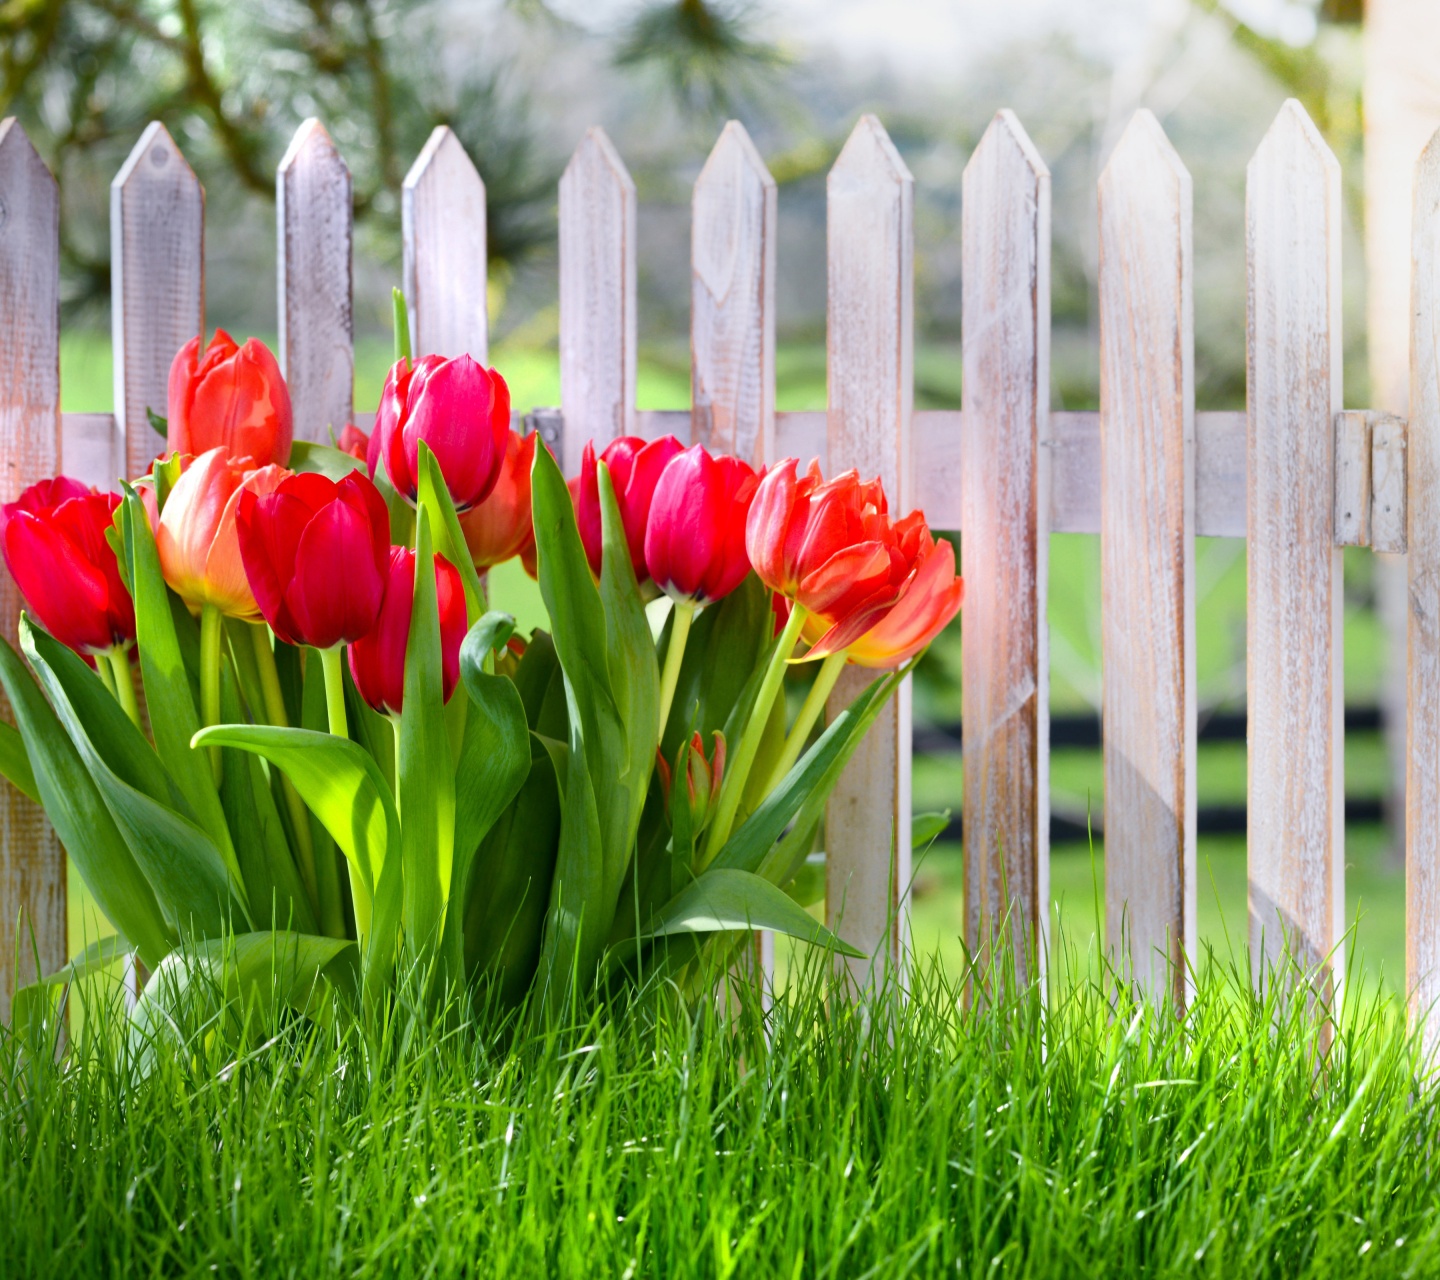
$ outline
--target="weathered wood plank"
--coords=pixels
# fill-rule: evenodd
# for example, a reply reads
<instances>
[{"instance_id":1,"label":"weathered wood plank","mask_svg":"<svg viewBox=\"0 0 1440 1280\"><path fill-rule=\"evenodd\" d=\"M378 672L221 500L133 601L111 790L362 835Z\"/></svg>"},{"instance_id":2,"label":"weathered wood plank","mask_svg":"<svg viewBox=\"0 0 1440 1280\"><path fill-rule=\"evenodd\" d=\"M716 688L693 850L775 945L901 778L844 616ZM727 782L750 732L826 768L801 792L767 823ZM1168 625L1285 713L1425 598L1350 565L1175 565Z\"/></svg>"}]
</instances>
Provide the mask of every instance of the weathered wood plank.
<instances>
[{"instance_id":1,"label":"weathered wood plank","mask_svg":"<svg viewBox=\"0 0 1440 1280\"><path fill-rule=\"evenodd\" d=\"M962 647L962 683L966 939L973 955L986 964L997 929L1008 928L1018 981L1026 982L1045 957L1049 871L1048 628L1046 618L1050 453L1040 445L1048 434L1049 364L1050 173L1013 112L1001 111L991 123L963 173L962 234L963 411L962 415L961 556L966 592Z\"/></svg>"},{"instance_id":2,"label":"weathered wood plank","mask_svg":"<svg viewBox=\"0 0 1440 1280\"><path fill-rule=\"evenodd\" d=\"M877 119L869 114L859 120L827 179L828 335L828 473L855 467L866 477L879 475L896 513L911 506L911 441L913 394L913 177ZM843 938L878 959L899 960L907 933L906 899L910 877L910 690L908 680L874 725L838 783L827 808L827 918ZM829 705L832 714L849 704L875 673L850 668L840 680ZM869 962L851 962L851 973L863 978Z\"/></svg>"},{"instance_id":3,"label":"weathered wood plank","mask_svg":"<svg viewBox=\"0 0 1440 1280\"><path fill-rule=\"evenodd\" d=\"M1425 1019L1425 1045L1430 1053L1440 1047L1440 816L1440 132L1436 132L1422 154L1416 170L1412 227L1412 309L1410 407L1407 447L1408 621L1407 625L1406 874L1407 984L1413 1016Z\"/></svg>"},{"instance_id":4,"label":"weathered wood plank","mask_svg":"<svg viewBox=\"0 0 1440 1280\"><path fill-rule=\"evenodd\" d=\"M728 122L695 183L692 206L692 391L693 437L714 451L730 452L756 463L775 460L775 297L777 196L775 182L740 122Z\"/></svg>"},{"instance_id":5,"label":"weathered wood plank","mask_svg":"<svg viewBox=\"0 0 1440 1280\"><path fill-rule=\"evenodd\" d=\"M1248 343L1247 366L1249 428L1247 579L1248 837L1250 949L1255 984L1292 962L1309 974L1330 963L1343 974L1344 894L1342 561L1335 539L1335 417L1341 407L1340 168L1298 101L1285 102L1247 168ZM1322 995L1334 989L1328 973L1316 979Z\"/></svg>"},{"instance_id":6,"label":"weathered wood plank","mask_svg":"<svg viewBox=\"0 0 1440 1280\"><path fill-rule=\"evenodd\" d=\"M1370 541L1371 473L1371 430L1369 416L1363 409L1336 413L1334 421L1334 540L1337 546L1368 546Z\"/></svg>"},{"instance_id":7,"label":"weathered wood plank","mask_svg":"<svg viewBox=\"0 0 1440 1280\"><path fill-rule=\"evenodd\" d=\"M636 199L633 181L603 129L591 127L568 163L559 185L559 329L561 394L565 420L562 461L567 476L577 474L586 440L599 444L634 431L636 369Z\"/></svg>"},{"instance_id":8,"label":"weathered wood plank","mask_svg":"<svg viewBox=\"0 0 1440 1280\"><path fill-rule=\"evenodd\" d=\"M320 120L311 117L299 126L277 170L277 205L280 362L289 387L296 438L327 443L352 420L354 380L352 276L353 206L351 173Z\"/></svg>"},{"instance_id":9,"label":"weathered wood plank","mask_svg":"<svg viewBox=\"0 0 1440 1280\"><path fill-rule=\"evenodd\" d=\"M126 470L131 477L144 474L163 444L149 425L146 410L166 414L168 372L178 348L202 332L204 309L203 229L204 190L164 126L158 120L147 127L111 185L112 319L116 418L126 442Z\"/></svg>"},{"instance_id":10,"label":"weathered wood plank","mask_svg":"<svg viewBox=\"0 0 1440 1280\"><path fill-rule=\"evenodd\" d=\"M59 195L56 183L18 122L12 118L0 122L0 461L0 502L13 501L27 486L56 472L59 461ZM0 782L0 1021L8 1021L13 988L36 978L35 959L44 973L60 967L67 958L67 880L65 855L41 809L5 782ZM21 600L10 574L0 567L0 626L7 641L14 644ZM14 723L8 703L0 697L5 718Z\"/></svg>"},{"instance_id":11,"label":"weathered wood plank","mask_svg":"<svg viewBox=\"0 0 1440 1280\"><path fill-rule=\"evenodd\" d=\"M1406 451L1407 425L1404 419L1392 414L1375 413L1371 416L1371 443L1370 544L1376 552L1402 554L1407 550L1405 517L1406 507Z\"/></svg>"},{"instance_id":12,"label":"weathered wood plank","mask_svg":"<svg viewBox=\"0 0 1440 1280\"><path fill-rule=\"evenodd\" d=\"M1195 527L1191 179L1151 112L1142 110L1131 120L1099 180L1101 352L1102 634L1107 932L1109 944L1142 987L1158 998L1168 989L1177 1004L1185 1002L1185 962L1195 940L1195 689L1193 536Z\"/></svg>"},{"instance_id":13,"label":"weathered wood plank","mask_svg":"<svg viewBox=\"0 0 1440 1280\"><path fill-rule=\"evenodd\" d=\"M488 274L486 186L456 134L446 125L436 127L405 178L402 193L403 279L410 319L412 343L415 354L470 355L482 364L488 362L487 286Z\"/></svg>"},{"instance_id":14,"label":"weathered wood plank","mask_svg":"<svg viewBox=\"0 0 1440 1280\"><path fill-rule=\"evenodd\" d=\"M124 467L124 440L119 433L113 413L63 413L61 417L61 470L65 474L103 491L116 491Z\"/></svg>"}]
</instances>

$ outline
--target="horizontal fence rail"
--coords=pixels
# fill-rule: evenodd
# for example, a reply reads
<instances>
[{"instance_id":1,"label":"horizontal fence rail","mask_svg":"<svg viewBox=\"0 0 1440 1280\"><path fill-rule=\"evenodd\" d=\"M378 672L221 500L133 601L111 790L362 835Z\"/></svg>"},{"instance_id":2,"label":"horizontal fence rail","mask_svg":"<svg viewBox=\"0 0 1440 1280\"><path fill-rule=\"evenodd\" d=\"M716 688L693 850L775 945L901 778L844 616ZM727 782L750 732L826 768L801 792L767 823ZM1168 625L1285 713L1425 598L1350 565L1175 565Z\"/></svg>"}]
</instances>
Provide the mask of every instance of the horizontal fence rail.
<instances>
[{"instance_id":1,"label":"horizontal fence rail","mask_svg":"<svg viewBox=\"0 0 1440 1280\"><path fill-rule=\"evenodd\" d=\"M913 410L913 177L877 119L860 119L827 179L828 410L809 414L775 411L776 184L743 127L727 124L697 179L692 205L692 405L663 412L636 410L637 233L635 184L602 129L587 132L559 182L560 407L522 415L574 473L586 440L669 433L768 463L789 455L882 476L896 508L922 507L934 527L958 530L967 598L961 637L963 750L967 944L982 955L999 920L1020 921L1016 955L1044 954L1051 837L1045 578L1051 532L1101 536L1107 940L1141 983L1183 1004L1183 963L1194 947L1195 832L1194 537L1247 539L1250 935L1256 982L1268 980L1284 944L1332 991L1344 916L1343 705L1338 547L1362 546L1409 555L1408 984L1417 1011L1440 993L1440 406L1435 334L1440 285L1440 140L1427 149L1416 176L1412 420L1341 407L1338 165L1301 106L1286 103L1247 169L1247 410L1194 412L1191 178L1153 115L1137 113L1099 177L1101 410L1058 412L1050 408L1050 173L1013 113L999 112L968 162L962 188L962 409ZM59 209L55 183L16 122L0 126L0 429L5 499L58 467L98 486L144 471L159 447L146 411L161 412L173 352L204 329L204 190L162 124L146 128L111 186L114 413L59 414ZM303 123L277 172L277 324L300 437L323 441L349 421L368 427L371 406L353 406L353 208L349 169L322 122ZM907 685L852 763L829 807L827 914L843 936L881 960L903 955L909 858L911 724ZM488 355L485 181L455 134L437 128L402 184L403 276L416 351ZM65 961L64 859L38 810L7 786L0 794L0 998L9 1006L17 928L47 969ZM19 603L9 577L0 588L0 624L13 637Z\"/></svg>"}]
</instances>

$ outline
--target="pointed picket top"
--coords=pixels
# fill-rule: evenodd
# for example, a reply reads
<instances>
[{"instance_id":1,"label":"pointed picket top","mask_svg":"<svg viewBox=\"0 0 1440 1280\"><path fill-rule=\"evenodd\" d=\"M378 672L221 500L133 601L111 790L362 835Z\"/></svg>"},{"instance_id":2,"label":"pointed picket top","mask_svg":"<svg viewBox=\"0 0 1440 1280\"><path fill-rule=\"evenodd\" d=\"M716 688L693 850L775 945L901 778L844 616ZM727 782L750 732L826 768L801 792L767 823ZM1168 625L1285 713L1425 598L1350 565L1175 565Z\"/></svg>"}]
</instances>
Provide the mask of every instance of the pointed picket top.
<instances>
[{"instance_id":1,"label":"pointed picket top","mask_svg":"<svg viewBox=\"0 0 1440 1280\"><path fill-rule=\"evenodd\" d=\"M280 361L289 386L296 438L327 443L352 420L354 375L352 275L353 237L352 178L344 160L320 120L310 117L299 126L277 170L277 201Z\"/></svg>"},{"instance_id":2,"label":"pointed picket top","mask_svg":"<svg viewBox=\"0 0 1440 1280\"><path fill-rule=\"evenodd\" d=\"M731 120L724 128L695 183L692 206L692 368L693 440L757 463L774 459L774 353L777 186L742 124Z\"/></svg>"},{"instance_id":3,"label":"pointed picket top","mask_svg":"<svg viewBox=\"0 0 1440 1280\"><path fill-rule=\"evenodd\" d=\"M963 411L960 424L961 571L968 578L964 625L961 629L966 940L983 967L1001 928L1008 928L1018 976L1030 981L1032 960L1044 966L1049 895L1048 668L1046 613L1050 451L1047 447L1050 378L1050 173L1016 117L1007 109L996 114L963 172L962 261Z\"/></svg>"},{"instance_id":4,"label":"pointed picket top","mask_svg":"<svg viewBox=\"0 0 1440 1280\"><path fill-rule=\"evenodd\" d=\"M1192 197L1192 177L1153 113L1143 108L1135 112L1101 172L1099 182L1100 193L1124 183L1127 197L1133 200L1149 191L1151 195L1150 206L1158 210L1174 206L1179 201L1189 202Z\"/></svg>"},{"instance_id":5,"label":"pointed picket top","mask_svg":"<svg viewBox=\"0 0 1440 1280\"><path fill-rule=\"evenodd\" d=\"M567 474L577 474L586 441L593 440L599 445L634 431L636 367L636 193L633 181L604 130L592 126L572 156L559 183L560 364L562 406L564 414L563 464Z\"/></svg>"},{"instance_id":6,"label":"pointed picket top","mask_svg":"<svg viewBox=\"0 0 1440 1280\"><path fill-rule=\"evenodd\" d=\"M414 354L470 355L480 363L488 363L487 281L487 196L484 181L458 137L447 125L436 126L406 176L402 188L403 274Z\"/></svg>"},{"instance_id":7,"label":"pointed picket top","mask_svg":"<svg viewBox=\"0 0 1440 1280\"><path fill-rule=\"evenodd\" d=\"M1247 484L1248 872L1250 949L1254 982L1312 980L1326 999L1334 989L1329 975L1344 972L1344 823L1342 599L1341 554L1335 540L1335 419L1342 406L1340 167L1298 101L1286 101L1247 167Z\"/></svg>"},{"instance_id":8,"label":"pointed picket top","mask_svg":"<svg viewBox=\"0 0 1440 1280\"><path fill-rule=\"evenodd\" d=\"M202 186L165 127L158 120L147 127L111 185L112 321L114 357L115 410L119 429L123 435L128 476L145 474L161 443L148 422L147 409L162 416L167 412L167 374L176 351L203 330L203 253L204 192Z\"/></svg>"}]
</instances>

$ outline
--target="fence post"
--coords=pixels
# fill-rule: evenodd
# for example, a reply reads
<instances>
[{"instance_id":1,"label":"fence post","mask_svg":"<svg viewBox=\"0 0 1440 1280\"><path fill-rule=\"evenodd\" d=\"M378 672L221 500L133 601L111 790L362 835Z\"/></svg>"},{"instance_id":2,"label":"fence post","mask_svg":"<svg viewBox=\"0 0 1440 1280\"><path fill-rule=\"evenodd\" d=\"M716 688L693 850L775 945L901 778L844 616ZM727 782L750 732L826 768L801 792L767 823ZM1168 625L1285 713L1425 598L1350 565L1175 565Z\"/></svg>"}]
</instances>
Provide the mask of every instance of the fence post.
<instances>
[{"instance_id":1,"label":"fence post","mask_svg":"<svg viewBox=\"0 0 1440 1280\"><path fill-rule=\"evenodd\" d=\"M402 189L403 274L414 354L471 355L477 362L488 363L487 283L488 277L486 187L456 134L447 126L436 126L405 178Z\"/></svg>"},{"instance_id":2,"label":"fence post","mask_svg":"<svg viewBox=\"0 0 1440 1280\"><path fill-rule=\"evenodd\" d=\"M1323 996L1333 990L1333 974L1343 973L1344 895L1342 560L1335 538L1335 419L1341 404L1340 170L1337 162L1299 103L1287 100L1247 167L1248 386L1247 654L1249 931L1253 980L1259 987L1286 956L1308 974L1330 965L1317 987Z\"/></svg>"},{"instance_id":3,"label":"fence post","mask_svg":"<svg viewBox=\"0 0 1440 1280\"><path fill-rule=\"evenodd\" d=\"M712 150L694 186L692 216L692 439L715 451L729 452L756 464L775 460L775 299L777 188L742 124L730 120Z\"/></svg>"},{"instance_id":4,"label":"fence post","mask_svg":"<svg viewBox=\"0 0 1440 1280\"><path fill-rule=\"evenodd\" d=\"M354 376L352 278L353 203L351 174L320 120L310 117L299 126L278 168L276 185L278 240L279 340L281 365L289 387L297 439L327 443L352 420Z\"/></svg>"},{"instance_id":5,"label":"fence post","mask_svg":"<svg viewBox=\"0 0 1440 1280\"><path fill-rule=\"evenodd\" d=\"M59 443L59 198L56 183L16 119L0 120L0 462L0 501L14 501L23 489L57 470ZM63 966L68 955L66 857L42 810L7 782L0 782L0 1022L8 1023L14 987L35 979L33 956L45 974ZM14 643L21 599L8 572L0 569L0 627L7 642ZM0 699L7 720L12 720L8 703Z\"/></svg>"},{"instance_id":6,"label":"fence post","mask_svg":"<svg viewBox=\"0 0 1440 1280\"><path fill-rule=\"evenodd\" d=\"M1420 156L1415 175L1412 238L1410 415L1408 433L1408 645L1406 827L1406 891L1407 981L1413 1017L1426 1019L1425 1048L1432 1053L1440 1046L1440 882L1440 135L1437 131Z\"/></svg>"},{"instance_id":7,"label":"fence post","mask_svg":"<svg viewBox=\"0 0 1440 1280\"><path fill-rule=\"evenodd\" d=\"M994 118L963 173L962 284L963 391L961 499L962 569L966 577L965 620L961 630L966 938L973 955L987 961L990 943L1007 916L1018 981L1027 981L1032 946L1043 971L1049 894L1048 709L1048 630L1046 615L1049 515L1048 451L1050 299L1050 174L1017 118L1007 109Z\"/></svg>"},{"instance_id":8,"label":"fence post","mask_svg":"<svg viewBox=\"0 0 1440 1280\"><path fill-rule=\"evenodd\" d=\"M144 474L164 444L148 424L147 408L163 416L167 410L167 382L171 362L179 348L202 332L204 309L203 228L204 190L164 126L156 120L146 128L111 185L112 316L115 414L124 442L125 473L132 478Z\"/></svg>"},{"instance_id":9,"label":"fence post","mask_svg":"<svg viewBox=\"0 0 1440 1280\"><path fill-rule=\"evenodd\" d=\"M634 183L603 129L592 127L572 156L559 183L559 328L561 394L564 423L561 461L566 475L578 474L585 442L592 439L600 446L617 436L634 434L636 367L636 197Z\"/></svg>"},{"instance_id":10,"label":"fence post","mask_svg":"<svg viewBox=\"0 0 1440 1280\"><path fill-rule=\"evenodd\" d=\"M911 426L913 402L913 177L878 120L867 113L857 124L827 178L828 475L854 466L866 478L879 474L895 512L907 510L911 491ZM911 867L910 815L911 688L907 679L878 718L841 777L827 807L827 920L847 941L878 959L899 961L907 938L906 903ZM848 667L829 702L832 716L849 704L876 673ZM867 961L851 961L851 974L863 978L870 966Z\"/></svg>"},{"instance_id":11,"label":"fence post","mask_svg":"<svg viewBox=\"0 0 1440 1280\"><path fill-rule=\"evenodd\" d=\"M1106 932L1109 946L1140 986L1157 1000L1168 985L1177 1004L1185 1003L1185 958L1192 954L1195 935L1196 733L1193 566L1194 480L1192 197L1190 177L1152 113L1141 109L1130 121L1099 179L1101 386L1101 514Z\"/></svg>"}]
</instances>

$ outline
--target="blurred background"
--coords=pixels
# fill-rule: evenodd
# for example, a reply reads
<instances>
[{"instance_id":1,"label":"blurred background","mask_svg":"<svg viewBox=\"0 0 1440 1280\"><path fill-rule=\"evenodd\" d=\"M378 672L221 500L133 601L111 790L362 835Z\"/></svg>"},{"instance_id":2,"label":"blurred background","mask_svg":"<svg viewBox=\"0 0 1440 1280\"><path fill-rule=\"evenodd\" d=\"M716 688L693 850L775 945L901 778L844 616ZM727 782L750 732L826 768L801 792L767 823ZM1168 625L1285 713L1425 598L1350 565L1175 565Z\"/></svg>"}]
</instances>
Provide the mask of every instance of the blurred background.
<instances>
[{"instance_id":1,"label":"blurred background","mask_svg":"<svg viewBox=\"0 0 1440 1280\"><path fill-rule=\"evenodd\" d=\"M357 408L373 407L389 356L389 288L400 281L400 181L434 124L450 123L475 159L489 190L491 354L522 406L558 404L555 214L557 177L587 125L605 126L639 188L640 407L683 408L689 402L689 189L726 118L743 120L779 184L778 407L825 407L825 175L861 111L878 113L915 176L916 407L960 406L960 196L962 167L997 108L1016 110L1053 174L1053 406L1098 407L1096 176L1134 109L1153 109L1194 178L1196 408L1245 407L1244 167L1284 99L1297 96L1325 135L1344 171L1345 404L1405 410L1409 170L1440 114L1440 21L1430 0L931 0L246 0L0 0L0 115L17 115L62 184L64 409L110 409L108 184L149 119L164 120L205 185L207 323L275 340L275 167L299 122L321 117L355 176ZM1385 825L1397 774L1387 746L1387 615L1403 610L1403 580L1366 550L1346 554L1348 902L1366 970L1398 988L1403 976L1403 848ZM1103 866L1098 539L1056 535L1051 552L1053 896L1068 937L1081 946L1090 934ZM1245 942L1244 542L1200 539L1196 556L1199 675L1202 935L1223 950ZM958 955L963 913L959 828L959 624L932 651L917 678L916 811L953 810L951 827L916 865L914 944ZM497 596L522 613L535 603L517 574L499 574Z\"/></svg>"}]
</instances>

